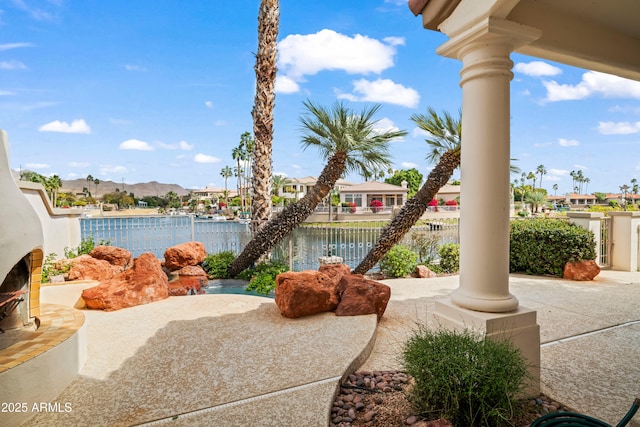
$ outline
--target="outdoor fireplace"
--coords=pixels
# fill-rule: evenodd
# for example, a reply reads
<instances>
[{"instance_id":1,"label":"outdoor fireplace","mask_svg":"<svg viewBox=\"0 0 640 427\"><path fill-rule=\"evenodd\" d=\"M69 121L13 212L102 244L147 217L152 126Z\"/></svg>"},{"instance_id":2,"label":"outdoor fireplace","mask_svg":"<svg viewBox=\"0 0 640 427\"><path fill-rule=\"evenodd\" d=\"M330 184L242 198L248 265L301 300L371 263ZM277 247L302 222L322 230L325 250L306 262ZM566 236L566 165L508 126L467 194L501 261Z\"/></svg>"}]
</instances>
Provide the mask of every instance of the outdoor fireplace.
<instances>
[{"instance_id":1,"label":"outdoor fireplace","mask_svg":"<svg viewBox=\"0 0 640 427\"><path fill-rule=\"evenodd\" d=\"M10 168L8 140L6 132L0 131L0 198L3 202L0 212L0 327L4 330L34 326L40 313L39 295L43 259L43 232L41 223L36 212L15 182Z\"/></svg>"}]
</instances>

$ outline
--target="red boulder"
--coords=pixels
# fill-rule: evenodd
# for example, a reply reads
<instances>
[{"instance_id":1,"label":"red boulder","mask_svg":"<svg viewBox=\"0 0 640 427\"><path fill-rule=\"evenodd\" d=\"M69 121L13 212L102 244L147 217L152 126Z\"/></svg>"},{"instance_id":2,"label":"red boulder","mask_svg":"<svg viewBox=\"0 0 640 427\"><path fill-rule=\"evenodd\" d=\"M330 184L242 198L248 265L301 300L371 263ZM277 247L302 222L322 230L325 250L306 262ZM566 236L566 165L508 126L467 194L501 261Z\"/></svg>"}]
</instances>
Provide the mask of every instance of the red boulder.
<instances>
[{"instance_id":1,"label":"red boulder","mask_svg":"<svg viewBox=\"0 0 640 427\"><path fill-rule=\"evenodd\" d=\"M65 275L65 279L70 281L79 280L96 280L100 281L109 279L113 277L123 269L116 266L112 266L108 261L96 259L86 253L75 258L58 261L54 267L60 270L64 270L67 264L69 269Z\"/></svg>"},{"instance_id":2,"label":"red boulder","mask_svg":"<svg viewBox=\"0 0 640 427\"><path fill-rule=\"evenodd\" d=\"M206 251L204 245L200 242L186 242L166 249L164 256L164 267L171 271L178 270L184 267L197 265L203 262L206 257Z\"/></svg>"},{"instance_id":3,"label":"red boulder","mask_svg":"<svg viewBox=\"0 0 640 427\"><path fill-rule=\"evenodd\" d=\"M342 264L326 264L320 266L318 271L330 277L335 285L338 285L342 277L346 274L347 275L352 273L348 265Z\"/></svg>"},{"instance_id":4,"label":"red boulder","mask_svg":"<svg viewBox=\"0 0 640 427\"><path fill-rule=\"evenodd\" d=\"M594 279L600 272L600 268L597 263L593 260L582 260L584 261L573 262L569 262L565 265L563 273L563 277L567 279L579 281L589 281Z\"/></svg>"},{"instance_id":5,"label":"red boulder","mask_svg":"<svg viewBox=\"0 0 640 427\"><path fill-rule=\"evenodd\" d=\"M144 253L134 260L133 267L122 272L111 279L101 282L98 286L86 289L82 292L82 296L88 308L110 311L133 306L140 305L167 298L169 294L167 277L161 267L160 261L151 253Z\"/></svg>"},{"instance_id":6,"label":"red boulder","mask_svg":"<svg viewBox=\"0 0 640 427\"><path fill-rule=\"evenodd\" d=\"M128 267L129 267L133 260L131 252L125 249L117 247L100 245L102 246L96 246L89 254L91 257L109 262L112 265L122 267L123 270Z\"/></svg>"},{"instance_id":7,"label":"red boulder","mask_svg":"<svg viewBox=\"0 0 640 427\"><path fill-rule=\"evenodd\" d=\"M377 314L378 321L382 318L391 295L390 287L378 282L366 279L359 275L344 275L339 286L341 290L340 297L340 302L336 310L336 315L341 316L348 316L372 314Z\"/></svg>"},{"instance_id":8,"label":"red boulder","mask_svg":"<svg viewBox=\"0 0 640 427\"><path fill-rule=\"evenodd\" d=\"M336 287L330 277L318 271L310 270L299 272L287 272L279 274L276 278L275 298L275 302L284 317L295 318L334 310L338 304L338 297Z\"/></svg>"},{"instance_id":9,"label":"red boulder","mask_svg":"<svg viewBox=\"0 0 640 427\"><path fill-rule=\"evenodd\" d=\"M171 273L177 278L169 282L169 294L172 296L180 296L194 294L204 294L205 292L202 288L207 286L208 282L208 278L206 273L202 267L198 266L188 266Z\"/></svg>"}]
</instances>

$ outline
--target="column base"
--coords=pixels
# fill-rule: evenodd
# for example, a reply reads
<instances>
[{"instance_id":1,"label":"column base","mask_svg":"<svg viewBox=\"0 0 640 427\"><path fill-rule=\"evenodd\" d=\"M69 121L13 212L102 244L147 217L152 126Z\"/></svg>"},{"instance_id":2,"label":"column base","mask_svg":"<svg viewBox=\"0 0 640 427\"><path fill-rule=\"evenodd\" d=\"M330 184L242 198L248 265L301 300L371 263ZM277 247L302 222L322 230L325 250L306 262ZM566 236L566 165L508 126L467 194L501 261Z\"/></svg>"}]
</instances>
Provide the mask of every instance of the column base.
<instances>
[{"instance_id":1,"label":"column base","mask_svg":"<svg viewBox=\"0 0 640 427\"><path fill-rule=\"evenodd\" d=\"M539 395L540 391L540 328L537 322L536 311L520 306L516 310L506 313L492 313L469 310L458 306L449 298L435 301L435 311L433 315L434 324L438 327L454 330L474 329L481 332L490 338L509 338L522 352L527 361L531 379L524 392L524 397L534 397Z\"/></svg>"},{"instance_id":2,"label":"column base","mask_svg":"<svg viewBox=\"0 0 640 427\"><path fill-rule=\"evenodd\" d=\"M480 298L469 294L459 287L451 293L451 300L458 306L466 309L484 312L499 313L512 312L518 308L519 302L516 297L510 294L503 298L492 298L494 299Z\"/></svg>"}]
</instances>

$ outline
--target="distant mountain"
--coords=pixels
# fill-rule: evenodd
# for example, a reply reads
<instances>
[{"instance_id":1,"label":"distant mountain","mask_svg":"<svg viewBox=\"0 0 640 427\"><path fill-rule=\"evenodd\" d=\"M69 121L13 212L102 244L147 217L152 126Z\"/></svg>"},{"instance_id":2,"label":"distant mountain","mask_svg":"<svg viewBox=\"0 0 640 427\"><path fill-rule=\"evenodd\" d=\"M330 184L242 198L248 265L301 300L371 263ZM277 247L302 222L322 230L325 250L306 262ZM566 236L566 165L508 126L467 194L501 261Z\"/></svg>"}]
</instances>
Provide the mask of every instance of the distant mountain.
<instances>
[{"instance_id":1,"label":"distant mountain","mask_svg":"<svg viewBox=\"0 0 640 427\"><path fill-rule=\"evenodd\" d=\"M106 193L116 192L116 188L120 191L125 191L129 193L133 193L135 197L140 198L148 196L163 196L172 191L179 195L186 195L190 191L176 184L166 184L155 181L146 183L126 184L109 181L100 181L96 190L96 185L87 181L86 179L77 179L75 180L63 180L62 186L60 191L66 192L81 193L85 186L93 196L101 197Z\"/></svg>"}]
</instances>

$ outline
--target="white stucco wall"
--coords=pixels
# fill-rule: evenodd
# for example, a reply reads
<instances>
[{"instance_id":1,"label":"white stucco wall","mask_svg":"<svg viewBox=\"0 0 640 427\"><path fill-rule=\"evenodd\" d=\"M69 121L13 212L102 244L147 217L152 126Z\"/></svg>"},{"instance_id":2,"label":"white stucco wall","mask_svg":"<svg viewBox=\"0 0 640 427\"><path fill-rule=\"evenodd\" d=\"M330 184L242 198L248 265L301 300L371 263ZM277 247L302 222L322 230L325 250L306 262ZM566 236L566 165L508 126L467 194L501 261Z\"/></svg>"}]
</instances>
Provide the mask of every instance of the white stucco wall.
<instances>
[{"instance_id":1,"label":"white stucco wall","mask_svg":"<svg viewBox=\"0 0 640 427\"><path fill-rule=\"evenodd\" d=\"M56 253L59 257L63 257L65 248L75 248L79 245L81 240L80 223L79 219L81 212L75 210L67 209L53 208L42 185L37 183L19 181L17 184L24 195L35 210L42 224L44 239L43 251L45 256L51 253Z\"/></svg>"}]
</instances>

